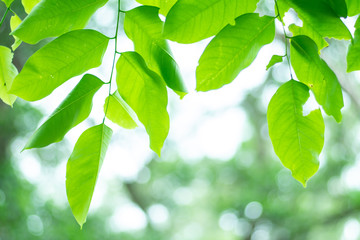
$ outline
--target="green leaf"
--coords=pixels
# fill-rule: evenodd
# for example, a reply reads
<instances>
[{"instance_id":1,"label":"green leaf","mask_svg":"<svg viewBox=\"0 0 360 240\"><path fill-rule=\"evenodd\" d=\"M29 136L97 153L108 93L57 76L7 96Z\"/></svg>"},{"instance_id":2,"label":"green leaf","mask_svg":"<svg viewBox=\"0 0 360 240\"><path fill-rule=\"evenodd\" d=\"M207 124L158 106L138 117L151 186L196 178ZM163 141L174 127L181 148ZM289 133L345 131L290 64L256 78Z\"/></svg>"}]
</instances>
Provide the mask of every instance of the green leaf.
<instances>
[{"instance_id":1,"label":"green leaf","mask_svg":"<svg viewBox=\"0 0 360 240\"><path fill-rule=\"evenodd\" d=\"M112 130L104 124L101 124L90 128L81 134L67 163L66 174L66 191L68 200L73 214L76 220L81 227L86 222L86 218L90 205L96 182L112 135Z\"/></svg>"},{"instance_id":2,"label":"green leaf","mask_svg":"<svg viewBox=\"0 0 360 240\"><path fill-rule=\"evenodd\" d=\"M169 12L166 19L164 31L165 36L167 39L181 43L193 43L212 36L216 34L229 23L234 24L234 19L243 14L247 13L251 13L255 11L258 0L181 0L176 2Z\"/></svg>"},{"instance_id":3,"label":"green leaf","mask_svg":"<svg viewBox=\"0 0 360 240\"><path fill-rule=\"evenodd\" d=\"M148 65L149 68L159 74L163 78L167 85L182 97L187 93L186 89L182 80L179 69L177 64L171 55L171 51L167 43L162 36L163 24L158 15L158 8L146 6L141 6L126 13L124 24L124 29L127 35L134 43L135 49L144 59Z\"/></svg>"},{"instance_id":4,"label":"green leaf","mask_svg":"<svg viewBox=\"0 0 360 240\"><path fill-rule=\"evenodd\" d=\"M21 24L22 21L21 20L15 13L11 18L10 21L10 27L12 32L15 28L17 28L18 25ZM14 36L15 41L11 47L14 52L16 49L22 42L18 37Z\"/></svg>"},{"instance_id":5,"label":"green leaf","mask_svg":"<svg viewBox=\"0 0 360 240\"><path fill-rule=\"evenodd\" d=\"M117 90L115 93L106 98L104 106L104 112L106 112L106 117L113 122L124 128L129 129L133 129L137 127L136 119L137 119L136 115L132 109L130 107L122 98L118 92Z\"/></svg>"},{"instance_id":6,"label":"green leaf","mask_svg":"<svg viewBox=\"0 0 360 240\"><path fill-rule=\"evenodd\" d=\"M76 30L65 34L54 40L43 47L29 58L21 72L15 79L12 85L10 92L28 101L35 101L43 98L49 95L56 88L71 78L81 74L92 68L98 67L101 63L108 44L109 38L94 30Z\"/></svg>"},{"instance_id":7,"label":"green leaf","mask_svg":"<svg viewBox=\"0 0 360 240\"><path fill-rule=\"evenodd\" d=\"M161 150L169 130L169 116L166 109L168 100L166 86L160 77L155 73L148 69L144 60L137 52L126 52L122 54L117 63L117 85L121 96L135 112L140 121L145 127L150 139L150 148L160 156Z\"/></svg>"},{"instance_id":8,"label":"green leaf","mask_svg":"<svg viewBox=\"0 0 360 240\"><path fill-rule=\"evenodd\" d=\"M7 48L3 46L0 46L0 99L5 103L11 106L12 106L16 99L16 96L13 95L8 93L8 90L11 85L13 81L13 80L18 73L16 67L12 64L13 54L10 49Z\"/></svg>"},{"instance_id":9,"label":"green leaf","mask_svg":"<svg viewBox=\"0 0 360 240\"><path fill-rule=\"evenodd\" d=\"M329 4L333 10L339 17L343 17L346 18L347 16L347 8L346 1L344 0L329 0Z\"/></svg>"},{"instance_id":10,"label":"green leaf","mask_svg":"<svg viewBox=\"0 0 360 240\"><path fill-rule=\"evenodd\" d=\"M26 13L29 14L31 11L41 0L23 0L21 1Z\"/></svg>"},{"instance_id":11,"label":"green leaf","mask_svg":"<svg viewBox=\"0 0 360 240\"><path fill-rule=\"evenodd\" d=\"M266 67L266 71L267 70L276 64L281 62L283 61L283 57L285 56L273 55L268 64Z\"/></svg>"},{"instance_id":12,"label":"green leaf","mask_svg":"<svg viewBox=\"0 0 360 240\"><path fill-rule=\"evenodd\" d=\"M306 187L306 183L309 178L315 174L319 167L319 162L318 158L324 143L324 121L320 109L314 110L308 116L303 116L303 111L302 107L310 96L308 86L294 80L290 80L279 88L271 100L268 107L267 117L268 121L269 133L275 152L285 167L291 170L294 178L300 182Z\"/></svg>"},{"instance_id":13,"label":"green leaf","mask_svg":"<svg viewBox=\"0 0 360 240\"><path fill-rule=\"evenodd\" d=\"M100 88L104 84L101 80L94 76L89 74L86 74L66 98L40 127L36 131L28 141L24 149L39 148L44 147L52 143L59 142L62 140L68 131L86 119L90 114L92 107L92 100L94 95Z\"/></svg>"},{"instance_id":14,"label":"green leaf","mask_svg":"<svg viewBox=\"0 0 360 240\"><path fill-rule=\"evenodd\" d=\"M347 7L348 11L348 16L354 16L358 14L360 14L360 1L358 0L346 0Z\"/></svg>"},{"instance_id":15,"label":"green leaf","mask_svg":"<svg viewBox=\"0 0 360 240\"><path fill-rule=\"evenodd\" d=\"M340 122L342 117L341 113L341 109L344 105L341 87L336 76L326 63L325 61L321 59L318 53L318 49L314 41L306 36L298 36L291 38L291 45L290 49L291 55L291 62L298 79L309 87L313 92L317 101L323 108L327 114L333 116L337 122Z\"/></svg>"},{"instance_id":16,"label":"green leaf","mask_svg":"<svg viewBox=\"0 0 360 240\"><path fill-rule=\"evenodd\" d=\"M167 15L169 11L172 7L177 1L178 0L135 0L138 2L144 5L154 6L159 8L160 9L160 13L164 15L165 16Z\"/></svg>"},{"instance_id":17,"label":"green leaf","mask_svg":"<svg viewBox=\"0 0 360 240\"><path fill-rule=\"evenodd\" d=\"M2 0L6 5L8 7L11 5L14 0Z\"/></svg>"},{"instance_id":18,"label":"green leaf","mask_svg":"<svg viewBox=\"0 0 360 240\"><path fill-rule=\"evenodd\" d=\"M275 34L274 18L266 16L262 17L254 13L245 14L237 18L235 26L229 25L226 27L218 34L215 37L206 48L199 61L199 65L196 70L197 86L197 91L206 91L219 88L233 81L239 73L242 70L249 66L254 60L262 46L273 41Z\"/></svg>"},{"instance_id":19,"label":"green leaf","mask_svg":"<svg viewBox=\"0 0 360 240\"><path fill-rule=\"evenodd\" d=\"M89 19L97 9L103 6L108 0L83 0L79 1L67 0L43 0L37 5L18 27L18 28L10 34L17 36L26 43L34 44L45 38L52 37L56 37L72 30L81 29L85 27Z\"/></svg>"},{"instance_id":20,"label":"green leaf","mask_svg":"<svg viewBox=\"0 0 360 240\"><path fill-rule=\"evenodd\" d=\"M348 40L351 39L351 34L345 25L337 15L326 1L320 0L277 0L281 15L284 16L285 12L292 8L296 11L299 17L303 22L303 27L299 27L295 25L291 25L289 28L294 36L299 35L306 35L315 41L319 49L320 50L329 44L324 40L325 36L329 38L344 39Z\"/></svg>"},{"instance_id":21,"label":"green leaf","mask_svg":"<svg viewBox=\"0 0 360 240\"><path fill-rule=\"evenodd\" d=\"M355 29L355 34L354 39L349 46L348 50L347 59L347 72L350 72L360 70L360 60L359 62L360 56L360 19L359 17L355 25L356 31Z\"/></svg>"}]
</instances>

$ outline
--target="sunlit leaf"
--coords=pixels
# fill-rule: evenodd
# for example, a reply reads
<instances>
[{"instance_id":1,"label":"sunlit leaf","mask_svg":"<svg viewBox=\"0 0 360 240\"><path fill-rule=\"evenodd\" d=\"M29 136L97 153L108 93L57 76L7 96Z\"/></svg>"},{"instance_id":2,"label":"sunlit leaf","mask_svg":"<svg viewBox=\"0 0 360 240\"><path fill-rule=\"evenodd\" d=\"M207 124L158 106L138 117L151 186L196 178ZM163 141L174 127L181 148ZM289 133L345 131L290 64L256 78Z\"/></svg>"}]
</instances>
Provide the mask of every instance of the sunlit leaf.
<instances>
[{"instance_id":1,"label":"sunlit leaf","mask_svg":"<svg viewBox=\"0 0 360 240\"><path fill-rule=\"evenodd\" d=\"M43 0L36 6L12 34L18 37L23 41L27 43L34 44L43 39L49 37L56 37L72 30L81 29L86 26L89 19L97 9L104 5L109 0L83 0L79 1L67 0Z\"/></svg>"},{"instance_id":2,"label":"sunlit leaf","mask_svg":"<svg viewBox=\"0 0 360 240\"><path fill-rule=\"evenodd\" d=\"M112 134L112 130L104 124L101 124L90 128L81 134L68 161L66 171L66 190L68 201L74 216L81 227L86 222L86 218L90 205L96 183Z\"/></svg>"},{"instance_id":3,"label":"sunlit leaf","mask_svg":"<svg viewBox=\"0 0 360 240\"><path fill-rule=\"evenodd\" d=\"M256 8L258 0L181 0L176 2L169 12L165 22L164 34L167 39L181 43L193 43L217 34L220 30L230 23L234 24L234 19L245 13L252 13Z\"/></svg>"},{"instance_id":4,"label":"sunlit leaf","mask_svg":"<svg viewBox=\"0 0 360 240\"><path fill-rule=\"evenodd\" d=\"M360 19L359 17L355 25L356 31L355 29L355 34L354 39L349 46L347 57L347 70L348 72L360 70Z\"/></svg>"},{"instance_id":5,"label":"sunlit leaf","mask_svg":"<svg viewBox=\"0 0 360 240\"><path fill-rule=\"evenodd\" d=\"M254 13L249 14L245 14L237 18L235 26L229 25L222 30L209 44L206 48L199 61L199 65L196 71L197 87L197 91L206 91L219 88L233 81L239 73L242 70L250 65L257 55L262 46L273 41L275 34L274 18L266 16L262 17Z\"/></svg>"},{"instance_id":6,"label":"sunlit leaf","mask_svg":"<svg viewBox=\"0 0 360 240\"><path fill-rule=\"evenodd\" d=\"M44 147L52 143L61 141L69 130L85 120L90 114L92 106L92 100L94 95L100 88L104 84L101 80L94 76L87 73L70 93L67 97L50 116L36 131L28 141L24 149L39 148Z\"/></svg>"},{"instance_id":7,"label":"sunlit leaf","mask_svg":"<svg viewBox=\"0 0 360 240\"><path fill-rule=\"evenodd\" d=\"M108 44L109 38L94 30L76 30L65 34L54 40L43 47L34 54L28 59L19 75L14 79L10 92L28 101L36 101L49 95L52 91L72 77L79 75L92 68L97 67L101 64L103 56Z\"/></svg>"},{"instance_id":8,"label":"sunlit leaf","mask_svg":"<svg viewBox=\"0 0 360 240\"><path fill-rule=\"evenodd\" d=\"M117 90L115 93L106 98L104 106L104 111L106 111L106 117L113 122L124 128L128 129L132 129L137 127L136 119L137 119L136 115L130 107L122 98L118 92Z\"/></svg>"},{"instance_id":9,"label":"sunlit leaf","mask_svg":"<svg viewBox=\"0 0 360 240\"><path fill-rule=\"evenodd\" d=\"M327 114L333 116L338 123L342 120L341 109L344 105L341 87L335 74L329 67L324 60L322 60L318 54L318 49L314 41L305 36L298 36L291 38L291 62L298 79L309 87L313 92L317 101L323 108Z\"/></svg>"},{"instance_id":10,"label":"sunlit leaf","mask_svg":"<svg viewBox=\"0 0 360 240\"><path fill-rule=\"evenodd\" d=\"M8 8L10 5L11 5L14 0L2 0L2 2L4 2Z\"/></svg>"},{"instance_id":11,"label":"sunlit leaf","mask_svg":"<svg viewBox=\"0 0 360 240\"><path fill-rule=\"evenodd\" d=\"M16 67L12 64L13 54L10 49L7 48L3 46L0 46L0 99L5 103L11 106L12 106L16 99L16 96L13 95L8 93L9 85L10 87L13 81L13 80L18 73Z\"/></svg>"},{"instance_id":12,"label":"sunlit leaf","mask_svg":"<svg viewBox=\"0 0 360 240\"><path fill-rule=\"evenodd\" d=\"M160 9L159 12L165 16L166 16L169 11L173 5L178 1L176 0L135 0L138 2L144 5L154 6L159 8Z\"/></svg>"},{"instance_id":13,"label":"sunlit leaf","mask_svg":"<svg viewBox=\"0 0 360 240\"><path fill-rule=\"evenodd\" d=\"M326 37L330 38L343 39L351 39L351 34L345 25L337 15L326 1L320 0L277 0L280 10L281 15L284 16L285 12L292 8L296 11L299 17L303 22L303 27L299 27L292 24L289 28L294 36L299 35L306 35L315 41L319 49L320 50L329 44L323 39Z\"/></svg>"},{"instance_id":14,"label":"sunlit leaf","mask_svg":"<svg viewBox=\"0 0 360 240\"><path fill-rule=\"evenodd\" d=\"M164 82L158 75L147 68L146 64L141 56L135 52L126 52L122 54L117 63L117 84L119 93L125 101L135 112L140 121L145 127L150 139L150 148L159 155L160 155L163 144L167 136L169 129L169 116L166 109L168 100L166 87Z\"/></svg>"},{"instance_id":15,"label":"sunlit leaf","mask_svg":"<svg viewBox=\"0 0 360 240\"><path fill-rule=\"evenodd\" d=\"M290 80L279 88L269 103L267 115L269 131L269 134L276 153L285 167L291 170L293 177L305 186L308 179L315 174L319 167L319 162L318 158L324 143L324 121L320 109L314 110L308 116L303 116L303 109L302 107L310 96L308 87L302 83L298 82L294 80Z\"/></svg>"},{"instance_id":16,"label":"sunlit leaf","mask_svg":"<svg viewBox=\"0 0 360 240\"><path fill-rule=\"evenodd\" d=\"M148 65L149 68L159 74L164 80L169 87L175 91L182 97L187 93L186 89L182 80L177 64L171 55L171 51L167 43L162 36L163 24L158 15L158 9L154 7L144 6L133 9L125 14L124 28L127 35L134 43L136 52L138 52L144 59Z\"/></svg>"},{"instance_id":17,"label":"sunlit leaf","mask_svg":"<svg viewBox=\"0 0 360 240\"><path fill-rule=\"evenodd\" d=\"M21 20L15 13L11 18L10 21L10 27L12 32L15 28L17 28L18 25L21 24L22 21ZM22 42L18 37L14 36L15 41L11 47L14 52L16 49Z\"/></svg>"},{"instance_id":18,"label":"sunlit leaf","mask_svg":"<svg viewBox=\"0 0 360 240\"><path fill-rule=\"evenodd\" d=\"M354 16L358 14L360 14L360 1L358 0L346 0L348 11L348 15L350 16Z\"/></svg>"},{"instance_id":19,"label":"sunlit leaf","mask_svg":"<svg viewBox=\"0 0 360 240\"><path fill-rule=\"evenodd\" d=\"M41 0L21 0L21 1L26 13L29 14L31 11Z\"/></svg>"},{"instance_id":20,"label":"sunlit leaf","mask_svg":"<svg viewBox=\"0 0 360 240\"><path fill-rule=\"evenodd\" d=\"M283 57L285 56L273 55L268 64L266 67L266 71L267 70L276 64L281 62L283 61Z\"/></svg>"}]
</instances>

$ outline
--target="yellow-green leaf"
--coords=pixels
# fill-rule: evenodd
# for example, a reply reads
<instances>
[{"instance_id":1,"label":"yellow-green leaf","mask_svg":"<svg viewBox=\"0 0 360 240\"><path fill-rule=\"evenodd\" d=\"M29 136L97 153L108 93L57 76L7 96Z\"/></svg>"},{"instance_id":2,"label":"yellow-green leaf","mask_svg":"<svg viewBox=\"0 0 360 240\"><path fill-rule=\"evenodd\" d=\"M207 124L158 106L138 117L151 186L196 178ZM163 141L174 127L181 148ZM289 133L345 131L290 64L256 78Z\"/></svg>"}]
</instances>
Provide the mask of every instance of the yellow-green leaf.
<instances>
[{"instance_id":1,"label":"yellow-green leaf","mask_svg":"<svg viewBox=\"0 0 360 240\"><path fill-rule=\"evenodd\" d=\"M12 106L16 99L16 96L13 95L8 93L9 88L12 84L13 80L18 73L16 67L12 64L13 54L10 49L7 48L3 46L0 46L0 99L5 103L11 106Z\"/></svg>"},{"instance_id":2,"label":"yellow-green leaf","mask_svg":"<svg viewBox=\"0 0 360 240\"><path fill-rule=\"evenodd\" d=\"M26 13L29 14L31 11L41 0L22 0L22 4L24 8Z\"/></svg>"},{"instance_id":3,"label":"yellow-green leaf","mask_svg":"<svg viewBox=\"0 0 360 240\"><path fill-rule=\"evenodd\" d=\"M160 13L165 16L166 16L169 11L173 5L178 1L176 0L135 0L138 2L144 5L153 6L157 7L160 9Z\"/></svg>"},{"instance_id":4,"label":"yellow-green leaf","mask_svg":"<svg viewBox=\"0 0 360 240\"><path fill-rule=\"evenodd\" d=\"M10 21L10 27L12 32L15 28L17 28L18 25L21 24L22 21L21 20L15 13L11 18ZM16 49L22 42L18 37L14 36L15 41L11 47L14 52Z\"/></svg>"}]
</instances>

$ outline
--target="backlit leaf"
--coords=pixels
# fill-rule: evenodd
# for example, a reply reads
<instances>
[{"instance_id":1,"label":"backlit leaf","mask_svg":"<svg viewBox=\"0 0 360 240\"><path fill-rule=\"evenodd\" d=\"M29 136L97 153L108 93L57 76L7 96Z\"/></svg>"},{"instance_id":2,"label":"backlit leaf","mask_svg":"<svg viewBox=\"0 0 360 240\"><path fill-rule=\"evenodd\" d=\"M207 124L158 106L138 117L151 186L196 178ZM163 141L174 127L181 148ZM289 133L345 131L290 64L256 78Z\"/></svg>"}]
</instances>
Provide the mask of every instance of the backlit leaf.
<instances>
[{"instance_id":1,"label":"backlit leaf","mask_svg":"<svg viewBox=\"0 0 360 240\"><path fill-rule=\"evenodd\" d=\"M11 85L13 81L13 80L18 73L16 67L12 64L13 54L10 49L7 48L3 46L0 46L0 99L5 103L11 106L12 106L16 99L16 96L13 95L8 93L8 90Z\"/></svg>"},{"instance_id":2,"label":"backlit leaf","mask_svg":"<svg viewBox=\"0 0 360 240\"><path fill-rule=\"evenodd\" d=\"M6 5L8 7L11 5L14 0L2 0Z\"/></svg>"},{"instance_id":3,"label":"backlit leaf","mask_svg":"<svg viewBox=\"0 0 360 240\"><path fill-rule=\"evenodd\" d=\"M29 14L31 11L41 0L22 0L22 4L24 8L26 13Z\"/></svg>"},{"instance_id":4,"label":"backlit leaf","mask_svg":"<svg viewBox=\"0 0 360 240\"><path fill-rule=\"evenodd\" d=\"M350 16L354 16L358 14L360 14L360 1L358 0L346 0L348 11L348 15Z\"/></svg>"},{"instance_id":5,"label":"backlit leaf","mask_svg":"<svg viewBox=\"0 0 360 240\"><path fill-rule=\"evenodd\" d=\"M117 90L115 93L106 98L104 106L104 111L106 111L106 117L113 122L124 128L128 129L132 129L137 127L136 119L137 119L136 115L134 112L126 102L121 98L121 97Z\"/></svg>"},{"instance_id":6,"label":"backlit leaf","mask_svg":"<svg viewBox=\"0 0 360 240\"><path fill-rule=\"evenodd\" d=\"M314 41L305 36L297 36L292 38L291 39L291 45L290 49L291 53L291 62L298 79L309 87L313 92L317 101L323 108L327 114L333 116L338 123L342 120L341 109L344 105L341 87L335 74L329 67L324 60L322 60L318 54L318 49Z\"/></svg>"},{"instance_id":7,"label":"backlit leaf","mask_svg":"<svg viewBox=\"0 0 360 240\"><path fill-rule=\"evenodd\" d=\"M149 68L159 74L164 80L168 86L180 95L182 98L187 92L181 77L177 63L174 60L171 55L171 51L167 43L162 36L163 24L158 15L158 8L146 6L141 6L126 13L124 24L124 29L127 35L134 43L135 49L144 59L148 65Z\"/></svg>"},{"instance_id":8,"label":"backlit leaf","mask_svg":"<svg viewBox=\"0 0 360 240\"><path fill-rule=\"evenodd\" d=\"M90 128L81 134L67 163L66 174L66 191L68 200L74 217L81 227L86 222L86 218L90 205L96 183L112 134L112 130L104 124L101 124Z\"/></svg>"},{"instance_id":9,"label":"backlit leaf","mask_svg":"<svg viewBox=\"0 0 360 240\"><path fill-rule=\"evenodd\" d=\"M167 136L169 129L169 116L166 109L168 100L166 86L162 79L155 73L148 69L142 57L137 52L126 52L121 55L116 65L117 73L117 82L118 90L121 96L135 112L139 120L145 127L150 139L150 148L159 155L160 155L163 144Z\"/></svg>"},{"instance_id":10,"label":"backlit leaf","mask_svg":"<svg viewBox=\"0 0 360 240\"><path fill-rule=\"evenodd\" d=\"M345 25L337 15L326 1L320 0L277 0L280 10L280 14L284 17L285 12L292 8L296 11L299 17L303 22L303 27L299 27L292 24L289 28L294 36L299 35L306 35L315 41L318 46L319 50L320 50L328 45L324 38L326 37L330 38L343 39L351 39L351 34Z\"/></svg>"},{"instance_id":11,"label":"backlit leaf","mask_svg":"<svg viewBox=\"0 0 360 240\"><path fill-rule=\"evenodd\" d=\"M43 39L49 37L56 37L72 30L81 29L85 27L89 19L97 9L103 6L108 0L83 0L79 1L67 0L43 0L36 6L12 34L18 37L26 43L34 44Z\"/></svg>"},{"instance_id":12,"label":"backlit leaf","mask_svg":"<svg viewBox=\"0 0 360 240\"><path fill-rule=\"evenodd\" d=\"M355 29L355 34L354 39L349 46L348 50L347 59L347 72L355 71L360 70L360 25L360 19L359 17L355 25L356 31Z\"/></svg>"},{"instance_id":13,"label":"backlit leaf","mask_svg":"<svg viewBox=\"0 0 360 240\"><path fill-rule=\"evenodd\" d=\"M347 16L347 8L346 1L344 0L329 0L329 4L331 7L339 17L342 17L346 18Z\"/></svg>"},{"instance_id":14,"label":"backlit leaf","mask_svg":"<svg viewBox=\"0 0 360 240\"><path fill-rule=\"evenodd\" d=\"M176 2L169 12L165 22L164 34L167 39L181 43L193 43L217 34L220 30L230 23L234 24L234 19L245 13L251 13L255 11L258 0L181 0Z\"/></svg>"},{"instance_id":15,"label":"backlit leaf","mask_svg":"<svg viewBox=\"0 0 360 240\"><path fill-rule=\"evenodd\" d=\"M303 116L303 109L302 107L310 96L308 87L302 83L298 82L294 80L290 80L279 88L271 100L268 107L267 117L268 121L269 133L275 152L285 167L291 170L293 177L305 186L308 179L315 174L319 167L319 162L318 158L324 143L324 121L319 109L312 111L308 116Z\"/></svg>"},{"instance_id":16,"label":"backlit leaf","mask_svg":"<svg viewBox=\"0 0 360 240\"><path fill-rule=\"evenodd\" d=\"M54 40L43 47L29 58L21 72L15 79L12 85L10 92L28 101L35 101L43 98L49 95L52 91L72 77L79 75L92 68L98 67L101 63L104 54L108 44L109 38L94 30L76 30L65 34Z\"/></svg>"},{"instance_id":17,"label":"backlit leaf","mask_svg":"<svg viewBox=\"0 0 360 240\"><path fill-rule=\"evenodd\" d=\"M50 116L36 131L29 140L24 149L39 148L44 147L52 143L61 141L69 130L85 120L90 114L92 106L92 100L94 95L100 88L104 84L101 80L94 76L87 73L70 93L67 97Z\"/></svg>"},{"instance_id":18,"label":"backlit leaf","mask_svg":"<svg viewBox=\"0 0 360 240\"><path fill-rule=\"evenodd\" d=\"M268 64L266 67L266 71L267 70L276 64L281 62L283 61L283 57L285 56L273 55Z\"/></svg>"},{"instance_id":19,"label":"backlit leaf","mask_svg":"<svg viewBox=\"0 0 360 240\"><path fill-rule=\"evenodd\" d=\"M21 24L22 21L21 20L15 13L11 18L10 21L10 27L12 32L15 28L17 28L18 25ZM18 37L14 36L15 41L11 47L14 52L16 49L22 42Z\"/></svg>"},{"instance_id":20,"label":"backlit leaf","mask_svg":"<svg viewBox=\"0 0 360 240\"><path fill-rule=\"evenodd\" d=\"M262 46L273 41L275 34L274 18L266 16L262 17L254 13L249 14L245 14L237 18L235 26L229 25L222 30L209 44L206 48L199 61L199 65L196 71L197 87L197 91L206 91L219 88L233 81L239 73L242 70L250 65L257 55Z\"/></svg>"},{"instance_id":21,"label":"backlit leaf","mask_svg":"<svg viewBox=\"0 0 360 240\"><path fill-rule=\"evenodd\" d=\"M178 1L176 0L135 0L138 2L144 5L154 6L159 8L160 10L159 12L165 16L166 16L169 11L173 5Z\"/></svg>"}]
</instances>

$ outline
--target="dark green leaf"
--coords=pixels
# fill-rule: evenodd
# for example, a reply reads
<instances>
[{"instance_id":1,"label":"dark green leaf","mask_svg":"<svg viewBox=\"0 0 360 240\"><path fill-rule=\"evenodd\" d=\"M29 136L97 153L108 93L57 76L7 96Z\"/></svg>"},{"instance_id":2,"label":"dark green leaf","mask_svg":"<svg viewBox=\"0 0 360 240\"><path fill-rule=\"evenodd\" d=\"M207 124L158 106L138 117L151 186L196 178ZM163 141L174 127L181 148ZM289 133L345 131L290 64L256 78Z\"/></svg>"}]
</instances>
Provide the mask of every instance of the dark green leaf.
<instances>
[{"instance_id":1,"label":"dark green leaf","mask_svg":"<svg viewBox=\"0 0 360 240\"><path fill-rule=\"evenodd\" d=\"M94 30L76 30L65 34L54 40L43 47L29 58L19 75L14 79L10 92L28 101L35 101L43 98L49 95L52 91L72 77L79 75L90 69L100 65L108 44L109 38Z\"/></svg>"},{"instance_id":2,"label":"dark green leaf","mask_svg":"<svg viewBox=\"0 0 360 240\"><path fill-rule=\"evenodd\" d=\"M136 115L130 107L121 97L118 92L117 90L115 93L106 98L104 106L104 110L106 113L106 117L113 122L124 128L128 129L132 129L137 127L136 119L137 119Z\"/></svg>"},{"instance_id":3,"label":"dark green leaf","mask_svg":"<svg viewBox=\"0 0 360 240\"><path fill-rule=\"evenodd\" d=\"M89 19L97 9L104 5L109 0L83 0L79 1L67 0L43 0L37 5L12 34L18 37L23 41L27 43L34 44L43 39L49 37L56 37L72 30L81 29L86 26Z\"/></svg>"},{"instance_id":4,"label":"dark green leaf","mask_svg":"<svg viewBox=\"0 0 360 240\"><path fill-rule=\"evenodd\" d=\"M300 81L308 86L313 92L317 101L323 108L327 114L333 116L337 122L340 122L342 117L341 113L341 109L344 105L341 87L335 74L329 67L324 60L322 60L318 54L318 49L314 41L305 36L298 36L291 38L291 62L297 76Z\"/></svg>"},{"instance_id":5,"label":"dark green leaf","mask_svg":"<svg viewBox=\"0 0 360 240\"><path fill-rule=\"evenodd\" d=\"M158 15L158 9L154 7L143 6L134 9L126 13L124 24L124 29L127 35L134 43L136 52L138 52L144 59L148 65L149 68L159 74L163 78L167 85L182 97L187 93L186 89L182 80L177 64L171 55L171 51L167 43L162 36L163 24Z\"/></svg>"},{"instance_id":6,"label":"dark green leaf","mask_svg":"<svg viewBox=\"0 0 360 240\"><path fill-rule=\"evenodd\" d=\"M324 121L320 109L314 110L308 116L303 116L303 111L302 107L310 96L308 87L302 83L298 82L294 80L290 80L279 88L269 103L267 115L269 131L269 134L276 153L285 167L291 170L293 177L305 186L308 179L315 174L319 167L318 157L323 147L324 141Z\"/></svg>"},{"instance_id":7,"label":"dark green leaf","mask_svg":"<svg viewBox=\"0 0 360 240\"><path fill-rule=\"evenodd\" d=\"M276 64L281 62L283 61L283 57L285 56L273 55L268 64L266 67L266 71L267 70Z\"/></svg>"},{"instance_id":8,"label":"dark green leaf","mask_svg":"<svg viewBox=\"0 0 360 240\"><path fill-rule=\"evenodd\" d=\"M88 129L80 136L68 161L66 171L66 190L68 201L74 216L81 227L86 222L86 218L90 205L96 183L112 134L112 130L104 124L98 125Z\"/></svg>"},{"instance_id":9,"label":"dark green leaf","mask_svg":"<svg viewBox=\"0 0 360 240\"><path fill-rule=\"evenodd\" d=\"M166 16L169 11L173 5L178 1L176 0L135 0L138 2L144 5L154 6L159 8L160 9L160 13Z\"/></svg>"},{"instance_id":10,"label":"dark green leaf","mask_svg":"<svg viewBox=\"0 0 360 240\"><path fill-rule=\"evenodd\" d=\"M16 96L13 95L8 93L8 90L11 85L13 81L13 80L18 73L16 67L12 64L13 54L10 49L7 48L3 46L0 46L0 99L5 103L11 106L12 106L16 99Z\"/></svg>"},{"instance_id":11,"label":"dark green leaf","mask_svg":"<svg viewBox=\"0 0 360 240\"><path fill-rule=\"evenodd\" d=\"M168 100L166 86L162 79L155 73L148 69L142 57L137 52L124 52L121 56L117 63L117 84L119 93L125 101L135 112L140 121L145 127L150 139L150 148L159 155L160 155L163 144L167 136L169 129L169 116L166 109Z\"/></svg>"},{"instance_id":12,"label":"dark green leaf","mask_svg":"<svg viewBox=\"0 0 360 240\"><path fill-rule=\"evenodd\" d=\"M24 149L39 148L44 147L52 143L58 142L62 140L68 131L86 119L90 114L92 106L92 100L94 95L100 88L104 84L101 80L94 76L89 74L86 74L66 98L51 115L36 131L29 140Z\"/></svg>"},{"instance_id":13,"label":"dark green leaf","mask_svg":"<svg viewBox=\"0 0 360 240\"><path fill-rule=\"evenodd\" d=\"M294 35L306 35L315 41L318 46L319 50L320 50L328 45L324 38L326 37L330 38L343 39L351 39L351 34L345 25L337 15L326 1L320 0L278 0L281 15L283 16L285 12L292 8L296 11L298 15L303 22L303 27L292 25L289 28Z\"/></svg>"},{"instance_id":14,"label":"dark green leaf","mask_svg":"<svg viewBox=\"0 0 360 240\"><path fill-rule=\"evenodd\" d=\"M172 7L167 16L165 24L164 33L166 38L181 43L193 43L217 34L220 30L230 23L234 23L234 19L243 14L254 12L258 0L180 0Z\"/></svg>"},{"instance_id":15,"label":"dark green leaf","mask_svg":"<svg viewBox=\"0 0 360 240\"><path fill-rule=\"evenodd\" d=\"M343 17L346 18L347 16L347 8L346 1L344 0L329 0L329 4L334 11L339 17Z\"/></svg>"},{"instance_id":16,"label":"dark green leaf","mask_svg":"<svg viewBox=\"0 0 360 240\"><path fill-rule=\"evenodd\" d=\"M249 14L245 14L237 18L235 26L229 25L222 30L209 44L206 48L199 61L199 65L196 70L197 86L197 91L206 91L219 88L233 81L240 71L249 66L254 60L262 46L273 41L275 34L274 18L266 16L262 17L254 13Z\"/></svg>"}]
</instances>

